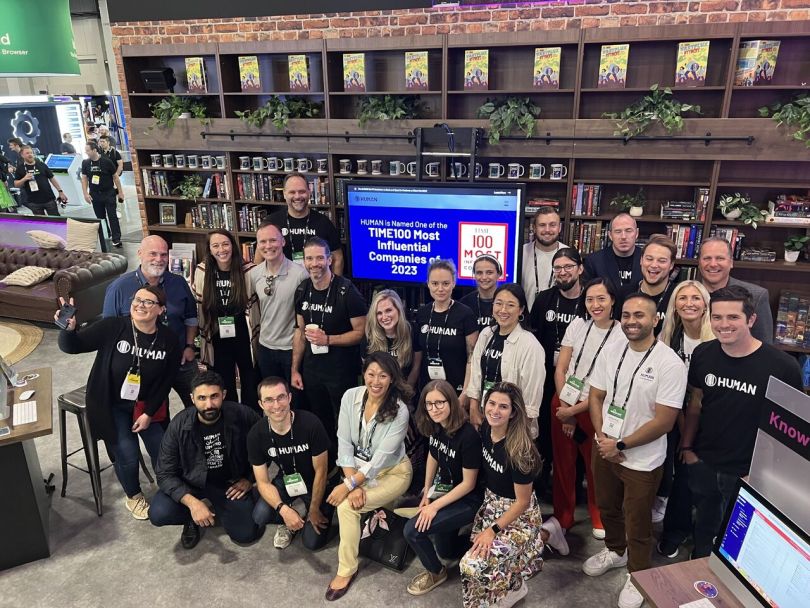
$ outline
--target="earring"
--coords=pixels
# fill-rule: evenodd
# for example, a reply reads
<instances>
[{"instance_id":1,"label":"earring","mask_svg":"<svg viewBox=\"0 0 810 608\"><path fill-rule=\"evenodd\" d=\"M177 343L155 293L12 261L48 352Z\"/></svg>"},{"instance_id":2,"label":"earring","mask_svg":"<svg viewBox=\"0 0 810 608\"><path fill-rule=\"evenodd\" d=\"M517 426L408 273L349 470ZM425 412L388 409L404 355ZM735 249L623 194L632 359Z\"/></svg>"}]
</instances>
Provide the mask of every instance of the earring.
<instances>
[{"instance_id":1,"label":"earring","mask_svg":"<svg viewBox=\"0 0 810 608\"><path fill-rule=\"evenodd\" d=\"M525 319L525 315L523 314L522 313L519 317L519 322L523 322Z\"/></svg>"}]
</instances>

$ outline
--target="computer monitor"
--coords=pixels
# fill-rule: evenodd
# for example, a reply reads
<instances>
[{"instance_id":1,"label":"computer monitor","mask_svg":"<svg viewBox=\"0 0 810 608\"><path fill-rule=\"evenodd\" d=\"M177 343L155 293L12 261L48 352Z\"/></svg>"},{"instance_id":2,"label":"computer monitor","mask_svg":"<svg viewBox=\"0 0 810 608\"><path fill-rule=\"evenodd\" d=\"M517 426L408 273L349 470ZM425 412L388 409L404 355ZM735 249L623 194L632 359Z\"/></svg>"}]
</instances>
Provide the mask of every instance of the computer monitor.
<instances>
[{"instance_id":1,"label":"computer monitor","mask_svg":"<svg viewBox=\"0 0 810 608\"><path fill-rule=\"evenodd\" d=\"M9 393L12 387L16 385L17 381L17 374L11 365L6 362L4 358L0 355L0 421L9 418L11 414L11 405L8 401Z\"/></svg>"},{"instance_id":2,"label":"computer monitor","mask_svg":"<svg viewBox=\"0 0 810 608\"><path fill-rule=\"evenodd\" d=\"M49 154L44 163L53 171L66 172L74 161L75 159L75 155L69 154Z\"/></svg>"},{"instance_id":3,"label":"computer monitor","mask_svg":"<svg viewBox=\"0 0 810 608\"><path fill-rule=\"evenodd\" d=\"M734 500L730 503L725 515L720 534L716 537L709 563L711 569L746 607L806 608L810 595L810 540L807 533L802 530L748 484L740 479Z\"/></svg>"}]
</instances>

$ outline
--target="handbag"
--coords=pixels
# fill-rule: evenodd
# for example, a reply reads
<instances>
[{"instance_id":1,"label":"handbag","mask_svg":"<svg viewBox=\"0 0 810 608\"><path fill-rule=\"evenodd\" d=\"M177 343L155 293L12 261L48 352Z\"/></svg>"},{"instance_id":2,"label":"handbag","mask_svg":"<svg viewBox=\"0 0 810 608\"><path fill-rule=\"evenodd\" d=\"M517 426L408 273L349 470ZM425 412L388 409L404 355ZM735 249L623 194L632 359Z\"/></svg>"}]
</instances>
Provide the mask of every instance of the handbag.
<instances>
[{"instance_id":1,"label":"handbag","mask_svg":"<svg viewBox=\"0 0 810 608\"><path fill-rule=\"evenodd\" d=\"M410 548L404 536L404 527L408 520L385 508L381 508L364 513L361 520L361 536L359 548L359 554L379 563L388 568L398 571L404 570L406 566L406 561Z\"/></svg>"},{"instance_id":2,"label":"handbag","mask_svg":"<svg viewBox=\"0 0 810 608\"><path fill-rule=\"evenodd\" d=\"M164 401L155 413L151 418L151 422L164 422L168 417L168 401ZM146 401L138 400L135 404L133 411L133 423L143 414L145 414Z\"/></svg>"}]
</instances>

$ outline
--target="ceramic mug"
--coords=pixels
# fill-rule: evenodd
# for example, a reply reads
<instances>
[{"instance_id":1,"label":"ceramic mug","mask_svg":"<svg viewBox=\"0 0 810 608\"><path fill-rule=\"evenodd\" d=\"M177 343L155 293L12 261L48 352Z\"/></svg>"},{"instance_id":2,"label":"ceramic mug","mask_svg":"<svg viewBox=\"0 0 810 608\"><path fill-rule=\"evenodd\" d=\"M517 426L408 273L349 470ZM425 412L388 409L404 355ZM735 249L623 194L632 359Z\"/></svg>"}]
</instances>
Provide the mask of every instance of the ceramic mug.
<instances>
[{"instance_id":1,"label":"ceramic mug","mask_svg":"<svg viewBox=\"0 0 810 608\"><path fill-rule=\"evenodd\" d=\"M181 154L176 154L175 157L175 166L179 168L181 168L185 167L185 155Z\"/></svg>"},{"instance_id":2,"label":"ceramic mug","mask_svg":"<svg viewBox=\"0 0 810 608\"><path fill-rule=\"evenodd\" d=\"M381 175L382 171L382 160L372 160L371 163L371 173L374 175Z\"/></svg>"},{"instance_id":3,"label":"ceramic mug","mask_svg":"<svg viewBox=\"0 0 810 608\"><path fill-rule=\"evenodd\" d=\"M361 159L357 161L357 175L363 175L368 173L368 161L365 159Z\"/></svg>"},{"instance_id":4,"label":"ceramic mug","mask_svg":"<svg viewBox=\"0 0 810 608\"><path fill-rule=\"evenodd\" d=\"M415 176L416 172L416 163L417 162L414 161L407 163L406 168L407 173L412 176Z\"/></svg>"},{"instance_id":5,"label":"ceramic mug","mask_svg":"<svg viewBox=\"0 0 810 608\"><path fill-rule=\"evenodd\" d=\"M313 164L311 160L307 158L299 158L296 160L297 168L298 172L303 173L311 171L313 167Z\"/></svg>"},{"instance_id":6,"label":"ceramic mug","mask_svg":"<svg viewBox=\"0 0 810 608\"><path fill-rule=\"evenodd\" d=\"M194 169L198 168L199 164L199 159L198 155L187 155L187 159L186 160L188 168L194 168Z\"/></svg>"},{"instance_id":7,"label":"ceramic mug","mask_svg":"<svg viewBox=\"0 0 810 608\"><path fill-rule=\"evenodd\" d=\"M350 159L340 159L339 164L340 169L338 170L342 174L347 174L351 172L352 164Z\"/></svg>"},{"instance_id":8,"label":"ceramic mug","mask_svg":"<svg viewBox=\"0 0 810 608\"><path fill-rule=\"evenodd\" d=\"M162 159L163 157L163 166L166 167L174 167L174 156L171 154L163 154Z\"/></svg>"},{"instance_id":9,"label":"ceramic mug","mask_svg":"<svg viewBox=\"0 0 810 608\"><path fill-rule=\"evenodd\" d=\"M525 172L525 168L522 164L516 163L508 163L508 179L518 179L523 176Z\"/></svg>"},{"instance_id":10,"label":"ceramic mug","mask_svg":"<svg viewBox=\"0 0 810 608\"><path fill-rule=\"evenodd\" d=\"M283 167L283 162L280 158L276 157L269 157L265 160L269 171L281 171Z\"/></svg>"},{"instance_id":11,"label":"ceramic mug","mask_svg":"<svg viewBox=\"0 0 810 608\"><path fill-rule=\"evenodd\" d=\"M207 169L211 168L212 164L212 157L209 155L202 155L200 159L202 169Z\"/></svg>"},{"instance_id":12,"label":"ceramic mug","mask_svg":"<svg viewBox=\"0 0 810 608\"><path fill-rule=\"evenodd\" d=\"M463 163L459 162L454 162L451 167L453 174L454 178L459 178L463 177L467 175L467 165Z\"/></svg>"},{"instance_id":13,"label":"ceramic mug","mask_svg":"<svg viewBox=\"0 0 810 608\"><path fill-rule=\"evenodd\" d=\"M321 159L317 159L317 172L320 173L327 173L328 169L328 159L324 158L319 158Z\"/></svg>"},{"instance_id":14,"label":"ceramic mug","mask_svg":"<svg viewBox=\"0 0 810 608\"><path fill-rule=\"evenodd\" d=\"M476 162L475 167L475 178L480 178L483 174L483 165L480 163Z\"/></svg>"},{"instance_id":15,"label":"ceramic mug","mask_svg":"<svg viewBox=\"0 0 810 608\"><path fill-rule=\"evenodd\" d=\"M491 179L496 179L502 177L505 173L506 169L503 164L497 163L488 163L488 177Z\"/></svg>"},{"instance_id":16,"label":"ceramic mug","mask_svg":"<svg viewBox=\"0 0 810 608\"><path fill-rule=\"evenodd\" d=\"M150 156L151 162L151 166L155 167L159 167L162 166L162 158L160 154L153 154L151 155Z\"/></svg>"},{"instance_id":17,"label":"ceramic mug","mask_svg":"<svg viewBox=\"0 0 810 608\"><path fill-rule=\"evenodd\" d=\"M538 163L534 163L529 165L529 179L536 180L540 179L544 176L546 171L544 165Z\"/></svg>"},{"instance_id":18,"label":"ceramic mug","mask_svg":"<svg viewBox=\"0 0 810 608\"><path fill-rule=\"evenodd\" d=\"M404 162L397 160L393 160L389 162L389 174L393 176L401 175L406 172L406 166Z\"/></svg>"},{"instance_id":19,"label":"ceramic mug","mask_svg":"<svg viewBox=\"0 0 810 608\"><path fill-rule=\"evenodd\" d=\"M261 171L267 168L267 161L262 157L252 157L252 165L254 171Z\"/></svg>"},{"instance_id":20,"label":"ceramic mug","mask_svg":"<svg viewBox=\"0 0 810 608\"><path fill-rule=\"evenodd\" d=\"M291 157L284 157L283 160L283 171L287 173L292 173L295 169L295 159Z\"/></svg>"},{"instance_id":21,"label":"ceramic mug","mask_svg":"<svg viewBox=\"0 0 810 608\"><path fill-rule=\"evenodd\" d=\"M217 169L224 170L226 166L226 157L223 155L219 155L213 158L215 158L215 164Z\"/></svg>"},{"instance_id":22,"label":"ceramic mug","mask_svg":"<svg viewBox=\"0 0 810 608\"><path fill-rule=\"evenodd\" d=\"M432 162L425 165L425 174L430 177L439 177L439 162Z\"/></svg>"},{"instance_id":23,"label":"ceramic mug","mask_svg":"<svg viewBox=\"0 0 810 608\"><path fill-rule=\"evenodd\" d=\"M238 158L239 162L239 166L240 170L249 170L251 167L251 158L248 156L239 156Z\"/></svg>"},{"instance_id":24,"label":"ceramic mug","mask_svg":"<svg viewBox=\"0 0 810 608\"><path fill-rule=\"evenodd\" d=\"M561 180L567 176L567 167L562 164L551 164L550 177L551 180Z\"/></svg>"}]
</instances>

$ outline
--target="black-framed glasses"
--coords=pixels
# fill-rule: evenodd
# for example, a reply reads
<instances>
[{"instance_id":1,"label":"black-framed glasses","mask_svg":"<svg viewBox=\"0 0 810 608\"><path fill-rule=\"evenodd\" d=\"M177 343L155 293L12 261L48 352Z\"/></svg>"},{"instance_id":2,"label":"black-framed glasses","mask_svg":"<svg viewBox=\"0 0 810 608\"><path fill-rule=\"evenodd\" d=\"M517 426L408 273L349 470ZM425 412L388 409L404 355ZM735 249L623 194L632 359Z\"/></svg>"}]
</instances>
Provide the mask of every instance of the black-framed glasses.
<instances>
[{"instance_id":1,"label":"black-framed glasses","mask_svg":"<svg viewBox=\"0 0 810 608\"><path fill-rule=\"evenodd\" d=\"M449 400L438 400L433 402L429 401L425 401L425 407L426 411L431 411L434 409L443 409L447 404Z\"/></svg>"},{"instance_id":2,"label":"black-framed glasses","mask_svg":"<svg viewBox=\"0 0 810 608\"><path fill-rule=\"evenodd\" d=\"M157 301L149 299L144 299L137 297L133 297L133 305L137 306L142 305L146 309L150 309L159 303Z\"/></svg>"},{"instance_id":3,"label":"black-framed glasses","mask_svg":"<svg viewBox=\"0 0 810 608\"><path fill-rule=\"evenodd\" d=\"M275 398L271 397L266 397L261 400L263 404L271 406L275 403L283 404L289 401L290 394L284 393Z\"/></svg>"},{"instance_id":4,"label":"black-framed glasses","mask_svg":"<svg viewBox=\"0 0 810 608\"><path fill-rule=\"evenodd\" d=\"M561 266L553 266L552 268L553 272L558 274L562 272L572 272L579 265L575 264L568 264Z\"/></svg>"},{"instance_id":5,"label":"black-framed glasses","mask_svg":"<svg viewBox=\"0 0 810 608\"><path fill-rule=\"evenodd\" d=\"M266 296L271 297L274 295L275 289L275 282L278 276L266 276L266 287L264 288L264 292Z\"/></svg>"}]
</instances>

